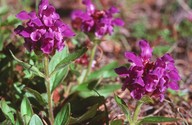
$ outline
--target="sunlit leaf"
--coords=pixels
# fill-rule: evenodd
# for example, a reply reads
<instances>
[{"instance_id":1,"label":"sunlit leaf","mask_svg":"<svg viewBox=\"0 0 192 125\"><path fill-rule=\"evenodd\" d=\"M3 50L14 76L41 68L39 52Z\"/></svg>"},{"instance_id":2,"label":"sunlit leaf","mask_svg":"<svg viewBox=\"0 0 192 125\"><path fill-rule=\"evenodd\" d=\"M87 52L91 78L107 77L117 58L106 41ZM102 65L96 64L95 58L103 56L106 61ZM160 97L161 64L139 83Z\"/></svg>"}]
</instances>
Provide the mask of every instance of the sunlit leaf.
<instances>
[{"instance_id":1,"label":"sunlit leaf","mask_svg":"<svg viewBox=\"0 0 192 125\"><path fill-rule=\"evenodd\" d=\"M10 120L13 125L15 123L14 118L14 114L11 109L7 104L5 100L1 100L0 107L2 111L6 118Z\"/></svg>"},{"instance_id":2,"label":"sunlit leaf","mask_svg":"<svg viewBox=\"0 0 192 125\"><path fill-rule=\"evenodd\" d=\"M65 105L57 115L54 122L55 125L68 125L70 120L70 114L71 112L70 103L69 103Z\"/></svg>"},{"instance_id":3,"label":"sunlit leaf","mask_svg":"<svg viewBox=\"0 0 192 125\"><path fill-rule=\"evenodd\" d=\"M50 80L51 86L51 91L52 91L64 80L68 73L69 69L69 67L67 66L63 68L52 75L51 76ZM65 48L60 52L56 52L54 56L52 57L50 62L49 65L49 71L50 73L53 72L54 68L55 70L56 65L58 65L61 61L62 60L69 54L68 49L68 48L66 45Z\"/></svg>"},{"instance_id":4,"label":"sunlit leaf","mask_svg":"<svg viewBox=\"0 0 192 125\"><path fill-rule=\"evenodd\" d=\"M24 97L21 103L21 108L20 106L21 112L22 117L24 117L24 120L27 125L30 120L33 114L33 111L30 103L27 97Z\"/></svg>"},{"instance_id":5,"label":"sunlit leaf","mask_svg":"<svg viewBox=\"0 0 192 125\"><path fill-rule=\"evenodd\" d=\"M74 61L78 58L82 56L87 50L87 48L83 48L83 49L78 50L68 55L62 60L61 60L59 64L57 64L54 70L51 74L52 74L61 69L65 67Z\"/></svg>"},{"instance_id":6,"label":"sunlit leaf","mask_svg":"<svg viewBox=\"0 0 192 125\"><path fill-rule=\"evenodd\" d=\"M38 115L34 114L31 119L29 125L43 125L42 121L41 120Z\"/></svg>"}]
</instances>

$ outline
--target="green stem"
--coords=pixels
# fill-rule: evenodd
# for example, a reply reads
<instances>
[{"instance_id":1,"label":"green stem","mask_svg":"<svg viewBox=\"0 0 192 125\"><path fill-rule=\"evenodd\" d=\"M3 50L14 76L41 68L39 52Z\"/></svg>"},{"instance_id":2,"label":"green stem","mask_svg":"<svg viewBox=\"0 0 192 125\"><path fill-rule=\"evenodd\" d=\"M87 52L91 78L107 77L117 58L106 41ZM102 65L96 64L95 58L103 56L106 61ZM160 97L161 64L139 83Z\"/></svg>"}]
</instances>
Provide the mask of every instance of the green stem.
<instances>
[{"instance_id":1,"label":"green stem","mask_svg":"<svg viewBox=\"0 0 192 125\"><path fill-rule=\"evenodd\" d=\"M134 122L131 124L135 125L136 125L136 124L138 121L138 116L140 112L141 108L141 107L143 104L143 102L139 101L138 100L136 108L134 113L132 122Z\"/></svg>"},{"instance_id":2,"label":"green stem","mask_svg":"<svg viewBox=\"0 0 192 125\"><path fill-rule=\"evenodd\" d=\"M97 43L94 43L94 45L92 49L89 63L88 68L84 77L83 78L82 82L84 82L89 75L91 71L93 62L95 56L97 45Z\"/></svg>"},{"instance_id":3,"label":"green stem","mask_svg":"<svg viewBox=\"0 0 192 125\"><path fill-rule=\"evenodd\" d=\"M49 70L49 61L48 56L45 56L44 59L44 64L45 78L46 87L47 91L48 101L48 108L49 118L51 125L53 125L54 121L53 110L52 103L52 99L50 85Z\"/></svg>"}]
</instances>

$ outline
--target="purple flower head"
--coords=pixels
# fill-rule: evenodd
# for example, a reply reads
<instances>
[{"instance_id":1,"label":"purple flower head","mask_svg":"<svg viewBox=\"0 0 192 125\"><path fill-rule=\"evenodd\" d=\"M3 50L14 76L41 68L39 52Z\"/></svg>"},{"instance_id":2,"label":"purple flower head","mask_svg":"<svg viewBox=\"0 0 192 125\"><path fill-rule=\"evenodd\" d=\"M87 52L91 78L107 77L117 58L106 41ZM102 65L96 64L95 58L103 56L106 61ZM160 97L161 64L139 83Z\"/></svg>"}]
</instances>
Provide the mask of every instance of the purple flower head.
<instances>
[{"instance_id":1,"label":"purple flower head","mask_svg":"<svg viewBox=\"0 0 192 125\"><path fill-rule=\"evenodd\" d=\"M124 78L123 83L122 90L128 89L130 91L131 95L134 99L140 99L145 95L149 95L153 97L159 97L162 102L164 98L164 93L166 92L167 88L170 88L174 90L178 90L179 89L178 82L180 79L180 77L176 68L174 64L174 61L170 54L165 54L163 57L159 58L154 62L153 63L150 59L152 56L152 49L146 40L142 40L138 42L141 49L141 53L138 56L131 52L125 52L125 57L131 64L129 68L122 66L118 68L115 69L115 71L119 76Z\"/></svg>"},{"instance_id":2,"label":"purple flower head","mask_svg":"<svg viewBox=\"0 0 192 125\"><path fill-rule=\"evenodd\" d=\"M25 41L25 47L30 51L34 50L36 52L41 52L45 54L49 54L52 55L54 54L56 50L61 51L64 47L65 46L64 42L66 39L75 35L68 25L64 24L61 20L59 15L55 12L55 8L51 5L49 4L48 0L41 0L39 6L38 14L37 15L34 11L30 12L22 11L16 15L17 18L21 20L27 20L26 27L20 25L14 30L16 34L17 34L23 37Z\"/></svg>"},{"instance_id":3,"label":"purple flower head","mask_svg":"<svg viewBox=\"0 0 192 125\"><path fill-rule=\"evenodd\" d=\"M82 10L77 10L73 12L71 16L72 18L72 24L73 28L80 30L87 33L91 33L95 34L96 37L100 38L107 34L111 35L112 34L114 30L114 26L123 26L124 24L124 22L119 18L115 18L112 16L120 11L117 8L113 7L107 10L97 10L94 5L91 1L92 0L83 0L83 4L85 4L87 8L86 11L87 12L80 11Z\"/></svg>"}]
</instances>

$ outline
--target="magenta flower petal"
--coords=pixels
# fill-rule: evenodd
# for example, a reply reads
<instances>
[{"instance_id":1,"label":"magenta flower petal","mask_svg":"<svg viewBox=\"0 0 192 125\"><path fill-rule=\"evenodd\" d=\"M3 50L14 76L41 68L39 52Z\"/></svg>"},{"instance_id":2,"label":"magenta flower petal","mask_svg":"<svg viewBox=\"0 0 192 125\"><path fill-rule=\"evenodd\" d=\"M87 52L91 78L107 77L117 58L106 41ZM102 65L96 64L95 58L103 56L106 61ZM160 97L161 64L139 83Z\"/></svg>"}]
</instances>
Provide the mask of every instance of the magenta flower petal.
<instances>
[{"instance_id":1,"label":"magenta flower petal","mask_svg":"<svg viewBox=\"0 0 192 125\"><path fill-rule=\"evenodd\" d=\"M148 42L147 44L147 41L143 40L142 40L140 42L139 40L139 45L141 49L141 57L146 60L150 59L152 56L152 51L153 51Z\"/></svg>"},{"instance_id":2,"label":"magenta flower petal","mask_svg":"<svg viewBox=\"0 0 192 125\"><path fill-rule=\"evenodd\" d=\"M21 20L27 20L31 18L31 17L26 11L22 11L16 15L17 18Z\"/></svg>"},{"instance_id":3,"label":"magenta flower petal","mask_svg":"<svg viewBox=\"0 0 192 125\"><path fill-rule=\"evenodd\" d=\"M124 21L121 20L123 19L117 18L115 19L114 19L112 23L115 25L119 26L123 26L125 24Z\"/></svg>"},{"instance_id":4,"label":"magenta flower petal","mask_svg":"<svg viewBox=\"0 0 192 125\"><path fill-rule=\"evenodd\" d=\"M56 50L61 51L64 47L64 40L75 35L73 31L71 30L69 26L68 26L62 22L59 15L55 12L55 8L51 5L49 4L48 0L41 0L39 6L38 14L37 14L33 11L29 13L22 11L18 14L17 13L17 18L21 19L22 20L28 20L27 24L26 22L26 27L22 26L19 26L14 30L16 34L20 35L21 36L25 39L25 45L24 45L27 49L29 51L35 50L33 51L38 52L40 51L45 54L49 54L53 55L54 54Z\"/></svg>"},{"instance_id":5,"label":"magenta flower petal","mask_svg":"<svg viewBox=\"0 0 192 125\"><path fill-rule=\"evenodd\" d=\"M128 61L133 63L135 65L139 66L143 66L141 59L133 53L131 52L125 52L125 56L127 60L128 58Z\"/></svg>"},{"instance_id":6,"label":"magenta flower petal","mask_svg":"<svg viewBox=\"0 0 192 125\"><path fill-rule=\"evenodd\" d=\"M117 26L123 26L124 24L124 23L121 19L117 18L114 18L114 14L119 12L119 10L117 8L113 7L107 10L99 10L95 9L95 7L91 1L92 0L83 0L83 4L85 4L87 8L86 11L87 12L80 11L82 10L77 10L73 12L71 16L72 20L72 26L76 29L80 30L88 34L95 34L96 37L100 39L101 38L105 35L109 34L111 36L114 31L114 27Z\"/></svg>"},{"instance_id":7,"label":"magenta flower petal","mask_svg":"<svg viewBox=\"0 0 192 125\"><path fill-rule=\"evenodd\" d=\"M35 31L31 33L30 36L31 40L36 41L38 41L41 37L41 33L39 31Z\"/></svg>"},{"instance_id":8,"label":"magenta flower petal","mask_svg":"<svg viewBox=\"0 0 192 125\"><path fill-rule=\"evenodd\" d=\"M178 90L179 89L179 85L178 85L177 81L170 81L172 82L168 82L170 83L168 84L171 89L174 90Z\"/></svg>"},{"instance_id":9,"label":"magenta flower petal","mask_svg":"<svg viewBox=\"0 0 192 125\"><path fill-rule=\"evenodd\" d=\"M134 99L141 99L144 95L148 95L153 97L156 98L158 97L162 103L164 98L164 94L167 89L170 88L174 90L178 90L179 88L178 81L181 79L175 66L173 58L168 54L166 54L162 57L153 62L149 61L152 56L152 50L149 45L145 40L143 40L139 42L139 44L141 49L141 53L140 56L136 56L134 53L130 52L125 52L125 57L130 63L131 61L131 65L129 68L125 67L120 67L115 69L115 72L120 76L124 78L125 80L123 81L122 90L128 89L130 91L131 95Z\"/></svg>"}]
</instances>

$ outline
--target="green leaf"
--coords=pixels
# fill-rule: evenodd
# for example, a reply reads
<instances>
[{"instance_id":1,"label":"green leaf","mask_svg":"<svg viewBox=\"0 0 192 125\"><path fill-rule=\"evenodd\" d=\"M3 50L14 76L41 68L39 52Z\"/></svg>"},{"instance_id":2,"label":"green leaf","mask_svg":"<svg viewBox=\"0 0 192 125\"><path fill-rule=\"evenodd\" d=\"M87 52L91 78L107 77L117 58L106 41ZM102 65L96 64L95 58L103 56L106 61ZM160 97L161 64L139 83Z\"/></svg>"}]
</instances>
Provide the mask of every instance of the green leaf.
<instances>
[{"instance_id":1,"label":"green leaf","mask_svg":"<svg viewBox=\"0 0 192 125\"><path fill-rule=\"evenodd\" d=\"M10 50L10 52L11 54L14 59L25 68L29 70L33 73L39 76L44 78L44 74L41 72L40 72L38 68L34 66L24 62L16 58Z\"/></svg>"},{"instance_id":2,"label":"green leaf","mask_svg":"<svg viewBox=\"0 0 192 125\"><path fill-rule=\"evenodd\" d=\"M54 122L55 125L68 125L70 120L70 114L71 112L70 103L69 103L65 105L57 115Z\"/></svg>"},{"instance_id":3,"label":"green leaf","mask_svg":"<svg viewBox=\"0 0 192 125\"><path fill-rule=\"evenodd\" d=\"M115 72L114 71L114 67L115 69L118 65L118 63L117 62L113 62L109 64L94 72L90 74L90 75L87 80L89 80L98 79L102 77L102 78L106 78L113 77L117 76Z\"/></svg>"},{"instance_id":4,"label":"green leaf","mask_svg":"<svg viewBox=\"0 0 192 125\"><path fill-rule=\"evenodd\" d=\"M179 120L180 119L174 118L165 117L157 116L154 116L150 117L146 117L142 119L139 123L139 124L146 123L155 123L168 122L175 122Z\"/></svg>"},{"instance_id":5,"label":"green leaf","mask_svg":"<svg viewBox=\"0 0 192 125\"><path fill-rule=\"evenodd\" d=\"M106 85L102 85L101 88L97 89L99 94L105 97L106 97L111 94L116 90L120 89L121 87L121 85L119 84L108 84Z\"/></svg>"},{"instance_id":6,"label":"green leaf","mask_svg":"<svg viewBox=\"0 0 192 125\"><path fill-rule=\"evenodd\" d=\"M15 123L14 118L13 112L9 106L7 105L6 101L2 99L0 105L2 111L6 118L10 120L13 125Z\"/></svg>"},{"instance_id":7,"label":"green leaf","mask_svg":"<svg viewBox=\"0 0 192 125\"><path fill-rule=\"evenodd\" d=\"M21 103L21 109L20 107L21 110L21 114L23 118L24 116L24 120L26 124L28 124L33 114L33 111L30 103L27 97L24 97Z\"/></svg>"},{"instance_id":8,"label":"green leaf","mask_svg":"<svg viewBox=\"0 0 192 125\"><path fill-rule=\"evenodd\" d=\"M43 125L42 121L41 120L38 115L34 114L31 119L29 125Z\"/></svg>"},{"instance_id":9,"label":"green leaf","mask_svg":"<svg viewBox=\"0 0 192 125\"><path fill-rule=\"evenodd\" d=\"M52 75L51 76L50 81L51 85L50 89L51 87L51 91L52 91L64 80L68 73L69 69L69 67L67 66L62 69L58 71ZM56 65L57 65L67 56L69 52L68 53L68 48L66 45L65 48L60 52L56 52L54 56L52 57L50 62L49 65L49 72L53 72L54 68L55 70Z\"/></svg>"},{"instance_id":10,"label":"green leaf","mask_svg":"<svg viewBox=\"0 0 192 125\"><path fill-rule=\"evenodd\" d=\"M97 112L98 104L96 104L91 107L90 108L86 113L81 116L77 118L75 118L71 117L70 122L70 124L74 124L83 122L84 121L94 117L95 116Z\"/></svg>"},{"instance_id":11,"label":"green leaf","mask_svg":"<svg viewBox=\"0 0 192 125\"><path fill-rule=\"evenodd\" d=\"M123 100L124 99L122 99L116 95L114 95L114 98L116 102L123 112L128 120L129 122L131 120L130 116L130 112L126 104Z\"/></svg>"},{"instance_id":12,"label":"green leaf","mask_svg":"<svg viewBox=\"0 0 192 125\"><path fill-rule=\"evenodd\" d=\"M70 54L62 60L61 60L59 64L57 64L54 70L51 74L53 74L57 71L65 67L71 63L84 54L87 50L87 48L83 48L83 49L78 50L75 52L71 54Z\"/></svg>"},{"instance_id":13,"label":"green leaf","mask_svg":"<svg viewBox=\"0 0 192 125\"><path fill-rule=\"evenodd\" d=\"M0 9L0 16L5 15L8 11L8 7L6 6L1 6Z\"/></svg>"},{"instance_id":14,"label":"green leaf","mask_svg":"<svg viewBox=\"0 0 192 125\"><path fill-rule=\"evenodd\" d=\"M118 119L113 121L109 124L112 125L123 125L123 121L124 120Z\"/></svg>"},{"instance_id":15,"label":"green leaf","mask_svg":"<svg viewBox=\"0 0 192 125\"><path fill-rule=\"evenodd\" d=\"M47 104L46 100L44 99L38 91L28 88L25 88L25 90L33 95L34 95L35 99L43 106L46 106Z\"/></svg>"}]
</instances>

